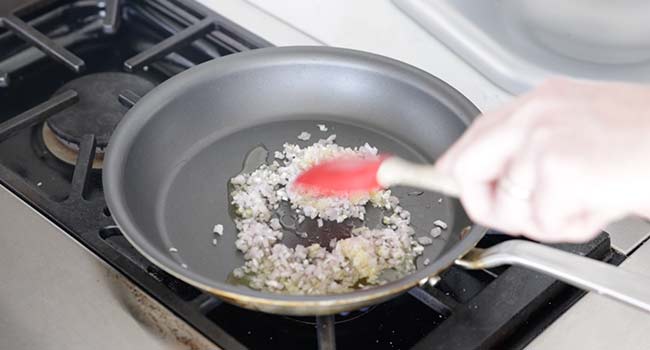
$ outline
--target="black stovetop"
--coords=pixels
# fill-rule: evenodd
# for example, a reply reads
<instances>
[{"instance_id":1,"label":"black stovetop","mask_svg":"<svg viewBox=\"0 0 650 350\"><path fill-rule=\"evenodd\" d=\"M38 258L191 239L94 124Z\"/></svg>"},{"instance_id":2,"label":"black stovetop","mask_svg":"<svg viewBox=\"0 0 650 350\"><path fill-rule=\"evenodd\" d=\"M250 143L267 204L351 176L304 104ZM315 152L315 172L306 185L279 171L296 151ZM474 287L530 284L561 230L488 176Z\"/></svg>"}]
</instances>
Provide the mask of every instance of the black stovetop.
<instances>
[{"instance_id":1,"label":"black stovetop","mask_svg":"<svg viewBox=\"0 0 650 350\"><path fill-rule=\"evenodd\" d=\"M298 318L259 313L232 306L174 278L147 261L132 248L113 223L103 197L101 171L92 167L99 166L104 146L116 121L149 89L176 74L199 63L237 52L271 45L267 42L197 3L187 0L120 0L36 1L19 11L13 11L31 1L5 0L0 8L0 59L0 182L62 227L66 231L219 346L226 349L254 348L308 349L317 347L317 335L314 318ZM339 349L373 348L380 349L427 349L522 348L584 293L551 278L515 267L508 267L486 271L468 271L452 266L435 287L418 288L382 304L347 314L336 315L336 341ZM608 235L602 234L589 244L559 246L580 254L618 263L625 257L613 254ZM506 238L500 235L489 235L479 244L486 247Z\"/></svg>"}]
</instances>

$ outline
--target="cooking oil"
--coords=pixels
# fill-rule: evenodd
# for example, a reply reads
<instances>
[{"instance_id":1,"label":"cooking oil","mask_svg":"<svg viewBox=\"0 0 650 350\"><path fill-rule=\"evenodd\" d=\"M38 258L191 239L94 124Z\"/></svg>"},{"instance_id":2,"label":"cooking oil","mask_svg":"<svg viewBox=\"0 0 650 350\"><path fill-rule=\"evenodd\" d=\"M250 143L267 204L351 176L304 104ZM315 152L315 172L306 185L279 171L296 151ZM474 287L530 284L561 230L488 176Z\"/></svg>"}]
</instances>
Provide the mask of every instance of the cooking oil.
<instances>
[{"instance_id":1,"label":"cooking oil","mask_svg":"<svg viewBox=\"0 0 650 350\"><path fill-rule=\"evenodd\" d=\"M263 144L259 144L246 153L244 158L241 171L235 176L246 173L252 172L261 166L261 165L266 163L269 153L268 148ZM234 190L234 184L233 186L229 180L227 184L228 188L227 192L228 194L228 203L229 201L228 210L229 214L233 220L238 217L237 213L237 209L233 203L232 193Z\"/></svg>"}]
</instances>

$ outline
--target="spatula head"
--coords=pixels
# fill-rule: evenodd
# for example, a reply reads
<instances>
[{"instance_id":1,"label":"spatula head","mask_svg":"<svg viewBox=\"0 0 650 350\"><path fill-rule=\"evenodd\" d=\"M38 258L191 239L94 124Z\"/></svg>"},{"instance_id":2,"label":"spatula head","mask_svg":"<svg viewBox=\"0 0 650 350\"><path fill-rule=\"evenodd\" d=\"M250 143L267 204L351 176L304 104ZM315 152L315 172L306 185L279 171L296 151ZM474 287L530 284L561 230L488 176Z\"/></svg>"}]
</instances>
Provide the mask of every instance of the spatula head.
<instances>
[{"instance_id":1,"label":"spatula head","mask_svg":"<svg viewBox=\"0 0 650 350\"><path fill-rule=\"evenodd\" d=\"M339 158L323 162L314 166L301 174L297 177L294 183L297 186L316 194L325 196L330 195L338 195L372 191L381 188L380 184L377 181L377 173L382 163L388 156L378 156L369 158Z\"/></svg>"}]
</instances>

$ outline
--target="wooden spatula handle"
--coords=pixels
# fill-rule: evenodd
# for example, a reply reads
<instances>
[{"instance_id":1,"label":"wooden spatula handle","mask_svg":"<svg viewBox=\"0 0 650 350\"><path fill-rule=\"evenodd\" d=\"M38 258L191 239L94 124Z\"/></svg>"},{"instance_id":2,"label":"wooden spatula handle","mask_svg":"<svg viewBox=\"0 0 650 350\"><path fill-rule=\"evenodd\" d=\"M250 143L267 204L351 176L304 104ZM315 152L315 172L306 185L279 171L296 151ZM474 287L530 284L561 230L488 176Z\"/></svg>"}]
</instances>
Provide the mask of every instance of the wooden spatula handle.
<instances>
[{"instance_id":1,"label":"wooden spatula handle","mask_svg":"<svg viewBox=\"0 0 650 350\"><path fill-rule=\"evenodd\" d=\"M377 173L377 181L384 187L399 185L409 186L441 193L449 196L458 197L460 192L457 184L452 177L437 170L433 165L426 164L418 164L410 162L398 157L393 156L383 161Z\"/></svg>"}]
</instances>

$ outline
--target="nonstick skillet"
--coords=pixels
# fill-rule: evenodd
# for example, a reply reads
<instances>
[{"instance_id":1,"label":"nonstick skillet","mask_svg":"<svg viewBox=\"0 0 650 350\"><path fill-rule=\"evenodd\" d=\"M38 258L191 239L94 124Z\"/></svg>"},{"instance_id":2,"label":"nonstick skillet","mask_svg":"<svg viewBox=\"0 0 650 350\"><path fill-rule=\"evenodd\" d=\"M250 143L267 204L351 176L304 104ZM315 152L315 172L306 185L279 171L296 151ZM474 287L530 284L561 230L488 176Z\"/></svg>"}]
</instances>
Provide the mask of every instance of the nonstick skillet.
<instances>
[{"instance_id":1,"label":"nonstick skillet","mask_svg":"<svg viewBox=\"0 0 650 350\"><path fill-rule=\"evenodd\" d=\"M412 223L418 235L427 235L435 219L441 219L450 225L417 261L418 270L407 276L380 286L337 295L286 295L257 291L232 281L232 270L244 263L243 256L235 247L236 232L229 205L228 180L242 170L251 152L280 150L285 142L309 145L295 137L303 131L309 131L316 138L336 134L338 144L356 147L367 142L382 151L420 162L433 162L459 137L479 112L471 102L444 82L418 69L397 61L365 52L323 47L286 47L255 50L228 56L202 64L170 79L147 94L131 109L116 129L109 143L103 170L105 195L113 217L127 239L147 258L172 275L232 303L251 309L289 315L323 315L352 310L383 301L426 281L434 281L439 273L454 263L470 268L487 268L502 264L518 264L547 273L577 286L609 295L646 310L650 310L650 292L643 288L645 278L609 265L526 241L512 240L483 251L473 248L488 229L471 223L457 199L445 198L439 203L440 194L424 192L412 196L412 189L396 187L395 192L412 215ZM295 235L285 234L287 245L304 244L318 236L328 236L311 224L305 243ZM224 224L224 234L214 247L212 229L215 224ZM328 124L329 132L321 135L315 125ZM432 262L424 267L425 258Z\"/></svg>"}]
</instances>

